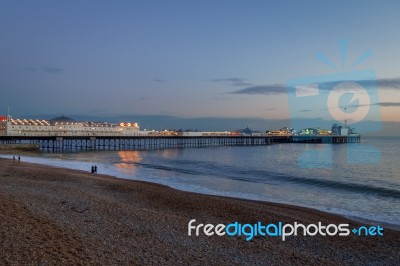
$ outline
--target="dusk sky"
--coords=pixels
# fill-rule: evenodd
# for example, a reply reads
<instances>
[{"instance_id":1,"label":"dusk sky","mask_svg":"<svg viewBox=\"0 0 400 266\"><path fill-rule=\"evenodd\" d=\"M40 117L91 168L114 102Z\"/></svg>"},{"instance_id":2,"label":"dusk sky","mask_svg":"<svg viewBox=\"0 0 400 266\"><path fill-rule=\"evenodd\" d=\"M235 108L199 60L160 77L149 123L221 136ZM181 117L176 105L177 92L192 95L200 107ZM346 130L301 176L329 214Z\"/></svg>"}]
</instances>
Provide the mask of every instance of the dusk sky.
<instances>
[{"instance_id":1,"label":"dusk sky","mask_svg":"<svg viewBox=\"0 0 400 266\"><path fill-rule=\"evenodd\" d=\"M1 113L6 113L8 105L14 117L56 116L60 115L98 117L118 117L169 116L188 119L202 118L200 128L208 128L207 119L218 118L241 118L245 123L246 118L282 120L289 119L288 92L285 88L288 80L305 77L334 74L345 71L371 70L375 72L379 90L379 102L370 103L380 106L382 121L400 122L400 15L400 1L162 1L10 1L0 0L0 86L1 90L0 105ZM337 67L334 68L316 58L318 53L325 55ZM346 57L342 64L340 44L344 39L347 43ZM366 51L371 56L356 66L350 67ZM321 118L317 111L308 112L309 118ZM242 124L236 128L247 126Z\"/></svg>"}]
</instances>

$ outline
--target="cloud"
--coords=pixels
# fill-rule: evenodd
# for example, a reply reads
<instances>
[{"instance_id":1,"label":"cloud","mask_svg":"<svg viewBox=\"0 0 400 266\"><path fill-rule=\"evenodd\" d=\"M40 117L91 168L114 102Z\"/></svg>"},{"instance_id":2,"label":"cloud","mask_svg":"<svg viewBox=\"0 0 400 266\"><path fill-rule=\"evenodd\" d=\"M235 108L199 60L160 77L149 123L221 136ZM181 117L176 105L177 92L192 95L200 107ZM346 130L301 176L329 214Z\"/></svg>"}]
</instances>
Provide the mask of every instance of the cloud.
<instances>
[{"instance_id":1,"label":"cloud","mask_svg":"<svg viewBox=\"0 0 400 266\"><path fill-rule=\"evenodd\" d=\"M378 105L384 107L400 107L400 102L379 102L381 103L376 103L373 105Z\"/></svg>"},{"instance_id":2,"label":"cloud","mask_svg":"<svg viewBox=\"0 0 400 266\"><path fill-rule=\"evenodd\" d=\"M251 86L240 89L228 93L237 94L264 95L274 95L290 93L296 91L296 88L287 87L286 85L282 84L273 84L271 85L265 85ZM388 90L386 89L395 90L400 89L400 78L394 78L392 79L364 80L360 80L352 81L359 84L368 90L371 89L375 89L377 84L379 89ZM317 84L319 90L326 91L330 90L339 83L348 81L351 82L351 80L339 80L333 81L321 82ZM302 84L303 87L310 84ZM348 88L352 87L350 83Z\"/></svg>"},{"instance_id":3,"label":"cloud","mask_svg":"<svg viewBox=\"0 0 400 266\"><path fill-rule=\"evenodd\" d=\"M51 73L51 74L60 73L64 71L64 69L59 67L47 66L42 67L42 72Z\"/></svg>"},{"instance_id":4,"label":"cloud","mask_svg":"<svg viewBox=\"0 0 400 266\"><path fill-rule=\"evenodd\" d=\"M269 111L273 111L278 109L275 108L265 108L264 110Z\"/></svg>"},{"instance_id":5,"label":"cloud","mask_svg":"<svg viewBox=\"0 0 400 266\"><path fill-rule=\"evenodd\" d=\"M208 80L212 82L222 83L226 83L231 86L239 86L237 87L249 86L254 85L245 81L247 80L243 78L238 78L232 77L234 78L224 78Z\"/></svg>"},{"instance_id":6,"label":"cloud","mask_svg":"<svg viewBox=\"0 0 400 266\"><path fill-rule=\"evenodd\" d=\"M246 79L242 78L223 78L219 79L213 79L209 81L218 82L230 82L234 83L238 82L242 82Z\"/></svg>"},{"instance_id":7,"label":"cloud","mask_svg":"<svg viewBox=\"0 0 400 266\"><path fill-rule=\"evenodd\" d=\"M313 110L307 109L303 109L298 111L302 112L310 112Z\"/></svg>"},{"instance_id":8,"label":"cloud","mask_svg":"<svg viewBox=\"0 0 400 266\"><path fill-rule=\"evenodd\" d=\"M367 89L374 89L377 87L384 90L390 89L391 90L400 89L400 78L393 78L392 79L388 79L366 80L347 80L331 81L323 83L319 83L319 88L323 90L329 90L338 83L341 82L354 82L359 84L363 87ZM348 88L356 88L359 86L355 83L353 87L350 83Z\"/></svg>"},{"instance_id":9,"label":"cloud","mask_svg":"<svg viewBox=\"0 0 400 266\"><path fill-rule=\"evenodd\" d=\"M377 103L366 104L356 105L352 105L348 107L352 107L356 108L360 106L375 106L377 105L383 107L400 107L400 102L381 102Z\"/></svg>"},{"instance_id":10,"label":"cloud","mask_svg":"<svg viewBox=\"0 0 400 266\"><path fill-rule=\"evenodd\" d=\"M379 79L378 82L378 86L382 88L395 89L400 89L400 78L396 78L392 79Z\"/></svg>"},{"instance_id":11,"label":"cloud","mask_svg":"<svg viewBox=\"0 0 400 266\"><path fill-rule=\"evenodd\" d=\"M282 85L263 85L259 86L253 86L234 91L229 93L238 94L245 94L256 95L260 94L267 95L274 95L283 94L287 93L287 89L286 86Z\"/></svg>"},{"instance_id":12,"label":"cloud","mask_svg":"<svg viewBox=\"0 0 400 266\"><path fill-rule=\"evenodd\" d=\"M169 82L167 80L163 79L156 79L158 78L152 80L155 82L159 82L163 83L164 82Z\"/></svg>"}]
</instances>

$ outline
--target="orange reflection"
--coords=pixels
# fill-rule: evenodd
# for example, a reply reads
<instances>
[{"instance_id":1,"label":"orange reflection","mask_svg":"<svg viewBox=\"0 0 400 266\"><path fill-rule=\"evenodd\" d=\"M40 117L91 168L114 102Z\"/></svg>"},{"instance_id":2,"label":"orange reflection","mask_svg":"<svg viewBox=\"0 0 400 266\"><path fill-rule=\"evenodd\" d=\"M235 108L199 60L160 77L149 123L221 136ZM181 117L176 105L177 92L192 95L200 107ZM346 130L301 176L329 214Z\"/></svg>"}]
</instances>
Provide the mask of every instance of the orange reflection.
<instances>
[{"instance_id":1,"label":"orange reflection","mask_svg":"<svg viewBox=\"0 0 400 266\"><path fill-rule=\"evenodd\" d=\"M117 153L120 158L122 162L117 164L116 163L116 167L122 170L123 172L128 173L134 173L135 169L136 171L136 167L135 163L142 161L142 158L139 151L118 151Z\"/></svg>"}]
</instances>

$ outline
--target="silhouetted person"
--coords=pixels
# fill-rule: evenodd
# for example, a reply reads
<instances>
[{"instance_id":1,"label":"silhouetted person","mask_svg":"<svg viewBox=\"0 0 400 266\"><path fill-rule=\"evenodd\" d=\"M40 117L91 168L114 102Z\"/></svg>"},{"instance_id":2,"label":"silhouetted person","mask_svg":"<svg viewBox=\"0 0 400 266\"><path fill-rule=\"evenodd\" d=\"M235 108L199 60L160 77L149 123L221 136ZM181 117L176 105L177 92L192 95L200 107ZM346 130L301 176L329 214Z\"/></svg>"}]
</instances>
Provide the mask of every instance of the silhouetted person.
<instances>
[{"instance_id":1,"label":"silhouetted person","mask_svg":"<svg viewBox=\"0 0 400 266\"><path fill-rule=\"evenodd\" d=\"M97 174L97 165L95 165L94 168L94 174Z\"/></svg>"},{"instance_id":2,"label":"silhouetted person","mask_svg":"<svg viewBox=\"0 0 400 266\"><path fill-rule=\"evenodd\" d=\"M95 169L95 168L92 164L91 170L91 174L94 175Z\"/></svg>"},{"instance_id":3,"label":"silhouetted person","mask_svg":"<svg viewBox=\"0 0 400 266\"><path fill-rule=\"evenodd\" d=\"M15 154L13 157L13 161L15 162L16 158L15 159Z\"/></svg>"},{"instance_id":4,"label":"silhouetted person","mask_svg":"<svg viewBox=\"0 0 400 266\"><path fill-rule=\"evenodd\" d=\"M18 157L18 162L19 164L21 159L19 155Z\"/></svg>"}]
</instances>

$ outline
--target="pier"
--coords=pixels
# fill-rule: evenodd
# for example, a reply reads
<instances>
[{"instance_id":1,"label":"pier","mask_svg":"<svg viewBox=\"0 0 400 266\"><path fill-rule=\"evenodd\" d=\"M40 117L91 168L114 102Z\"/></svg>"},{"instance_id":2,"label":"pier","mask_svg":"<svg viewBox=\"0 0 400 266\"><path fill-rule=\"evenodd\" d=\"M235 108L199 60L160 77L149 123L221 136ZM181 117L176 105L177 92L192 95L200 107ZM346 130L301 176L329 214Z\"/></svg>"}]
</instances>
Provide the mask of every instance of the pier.
<instances>
[{"instance_id":1,"label":"pier","mask_svg":"<svg viewBox=\"0 0 400 266\"><path fill-rule=\"evenodd\" d=\"M196 148L226 146L253 146L270 145L276 143L303 143L326 144L353 143L360 143L360 138L359 134L354 136L95 136L67 136L59 137L55 136L49 137L37 136L39 137L29 136L0 136L0 144L37 144L42 151L57 152L71 151L73 152L95 150L149 150L179 148Z\"/></svg>"}]
</instances>

